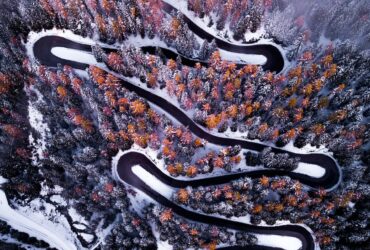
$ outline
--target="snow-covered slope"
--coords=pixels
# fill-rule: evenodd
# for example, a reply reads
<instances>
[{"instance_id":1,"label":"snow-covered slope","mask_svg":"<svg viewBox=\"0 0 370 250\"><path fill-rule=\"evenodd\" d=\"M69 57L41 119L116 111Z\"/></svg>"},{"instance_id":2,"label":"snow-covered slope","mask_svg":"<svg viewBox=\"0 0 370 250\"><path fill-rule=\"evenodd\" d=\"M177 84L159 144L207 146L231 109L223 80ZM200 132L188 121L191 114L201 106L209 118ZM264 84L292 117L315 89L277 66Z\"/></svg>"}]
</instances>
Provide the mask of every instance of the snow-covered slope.
<instances>
[{"instance_id":1,"label":"snow-covered slope","mask_svg":"<svg viewBox=\"0 0 370 250\"><path fill-rule=\"evenodd\" d=\"M24 214L18 212L10 207L7 200L6 196L3 190L0 190L0 219L6 221L10 226L19 231L24 232L41 240L43 240L51 245L51 246L61 250L68 250L81 249L77 243L72 240L70 236L66 235L64 231L57 227L58 224L54 224L55 227L50 226L50 223L47 223L48 219L39 215L33 214L29 207L23 210Z\"/></svg>"}]
</instances>

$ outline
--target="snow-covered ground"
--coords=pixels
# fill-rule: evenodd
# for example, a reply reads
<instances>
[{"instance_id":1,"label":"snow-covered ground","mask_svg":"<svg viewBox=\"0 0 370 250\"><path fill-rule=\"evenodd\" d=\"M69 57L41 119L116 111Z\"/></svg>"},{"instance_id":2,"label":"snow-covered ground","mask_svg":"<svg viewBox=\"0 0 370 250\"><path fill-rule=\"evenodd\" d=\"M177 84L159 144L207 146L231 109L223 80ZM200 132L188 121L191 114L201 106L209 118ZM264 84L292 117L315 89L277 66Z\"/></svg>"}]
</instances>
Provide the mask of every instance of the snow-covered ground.
<instances>
[{"instance_id":1,"label":"snow-covered ground","mask_svg":"<svg viewBox=\"0 0 370 250\"><path fill-rule=\"evenodd\" d=\"M62 47L54 47L51 51L52 54L59 57L63 59L76 61L81 63L92 64L97 64L97 63L94 57L91 53L85 52L79 50ZM54 29L38 33L31 33L29 36L29 40L28 44L38 40L38 38L43 37L42 33L46 33L49 35L55 35L62 36L71 40L85 44L93 45L97 44L101 45L105 47L115 48L119 48L118 44L114 45L110 45L99 43L88 38L76 38L76 35L72 34L68 30L64 31ZM221 49L219 49L221 58L224 60L242 63L256 64L260 65L264 64L267 60L265 56L260 55L256 54L242 54L231 52ZM133 45L137 47L152 46L156 46L164 48L175 52L177 51L170 47L164 42L155 36L153 39L144 39L139 36L130 36L125 42L126 46ZM271 44L269 40L264 40L259 43ZM197 37L198 41L200 42L204 41L201 38ZM27 47L32 48L32 45Z\"/></svg>"},{"instance_id":2,"label":"snow-covered ground","mask_svg":"<svg viewBox=\"0 0 370 250\"><path fill-rule=\"evenodd\" d=\"M258 239L259 245L267 246L272 247L277 247L289 250L298 250L302 246L302 242L297 238L288 236L272 235L257 234L255 235ZM138 165L133 167L133 172L149 186L154 190L165 197L170 200L174 192L177 190L161 182L154 176L144 169ZM135 188L128 185L136 191L135 196L129 195L129 197L133 206L134 210L140 214L143 207L150 203L157 203L151 198L147 195L141 191ZM113 170L115 176L118 177L117 171L117 167L118 159L124 154L133 151L138 151L136 150L130 150L125 152L121 151L114 157L112 162L113 166L112 170ZM167 242L163 242L159 240L159 234L156 235L156 231L157 230L153 229L156 239L157 237L158 246L164 247L162 249L173 249ZM242 217L233 217L229 219L231 220L238 221L243 223L250 224L250 216L249 215ZM275 224L275 226L282 225L287 225L292 224L287 221L280 221ZM216 214L212 214L208 216L212 216L224 218L224 216ZM261 223L260 226L267 226L267 223ZM187 206L183 208L188 209Z\"/></svg>"},{"instance_id":3,"label":"snow-covered ground","mask_svg":"<svg viewBox=\"0 0 370 250\"><path fill-rule=\"evenodd\" d=\"M81 215L77 213L76 209L72 208L74 207L69 207L71 208L68 208L68 213L71 217L74 223L75 222L82 223L87 225L88 223L85 218Z\"/></svg>"},{"instance_id":4,"label":"snow-covered ground","mask_svg":"<svg viewBox=\"0 0 370 250\"><path fill-rule=\"evenodd\" d=\"M53 247L62 250L83 249L79 242L75 237L66 218L57 212L55 206L46 202L41 199L32 200L27 206L16 205L15 209L11 208L8 203L4 191L0 189L0 219L5 220L10 226L19 231L24 232L48 243ZM34 148L32 159L32 164L37 165L39 159L43 159L46 146L47 139L50 135L50 130L47 125L43 120L43 116L36 107L36 104L45 104L42 96L40 92L32 87L25 87L25 92L29 94L34 93L37 97L36 101L29 100L28 109L30 126L38 132L36 140L31 133L29 136L29 142ZM62 205L66 204L65 200L57 193L61 190L56 187L54 191L56 194L51 196L51 200ZM6 182L6 179L0 177L0 185ZM42 188L40 195L47 193L49 191Z\"/></svg>"},{"instance_id":5,"label":"snow-covered ground","mask_svg":"<svg viewBox=\"0 0 370 250\"><path fill-rule=\"evenodd\" d=\"M260 245L271 247L276 247L288 250L299 250L302 246L302 242L297 238L288 236L272 235L267 235L257 234L255 235L257 238Z\"/></svg>"},{"instance_id":6,"label":"snow-covered ground","mask_svg":"<svg viewBox=\"0 0 370 250\"><path fill-rule=\"evenodd\" d=\"M47 35L59 35L78 42L92 45L97 43L97 42L87 38L83 38L74 34L70 31L63 31L55 29L47 31L43 31L39 33L31 33L26 45L30 59L35 59L32 48L34 42L38 40L41 37ZM92 54L79 51L77 55L75 50L57 47L51 51L53 54L62 58L90 64L97 64L95 59ZM140 178L147 182L152 186L160 188L158 191L164 195L168 195L171 188L160 185L154 185L156 178L153 179L150 174L140 167L138 166L133 169ZM275 243L273 246L278 246L275 244L282 242L284 248L289 247L286 249L297 249L299 246L296 241L285 238L281 238L284 236L275 236L280 238L273 239L269 236L266 240L263 235L260 235L260 241L267 245ZM317 168L318 166L301 165L296 171L309 175L316 176L316 177L323 173ZM179 103L173 98L168 96L164 91L157 89L146 89L172 102L175 106L179 107ZM31 106L32 119L34 124L36 127L37 119L42 121L42 117L34 110L32 110L32 104ZM153 45L153 40L144 40L140 38L130 38L133 43L137 45L138 42L147 43L149 45ZM139 79L129 78L123 77L116 74L119 77L139 85L141 88L148 88L140 83ZM225 55L225 52L223 55L223 59L228 56L235 61L235 55L229 54ZM120 151L117 156L113 160L113 165L116 164L119 158L119 154L124 154ZM147 153L152 159L156 157L156 152L154 156L153 152L148 151ZM106 47L111 47L118 48L119 45L108 46L105 44L98 43ZM295 148L294 151L301 151L298 153L307 152L307 149L299 150ZM99 64L97 65L106 69L105 65ZM192 117L191 112L184 112L191 117ZM161 170L164 171L164 163ZM237 60L244 60L241 58L237 58ZM41 144L41 150L43 147L41 142ZM288 242L286 246L284 242ZM164 46L160 44L157 46ZM220 134L214 133L220 136ZM239 137L241 138L245 135ZM141 205L137 203L138 206Z\"/></svg>"},{"instance_id":7,"label":"snow-covered ground","mask_svg":"<svg viewBox=\"0 0 370 250\"><path fill-rule=\"evenodd\" d=\"M75 238L67 221L65 217L59 214L54 206L39 199L33 200L27 207L18 206L16 211L12 211L20 218L24 217L30 219L23 221L28 224L23 225L23 230L20 227L19 230L30 234L31 235L44 240L59 249L81 249L82 247ZM50 130L47 124L43 119L43 115L36 107L37 104L41 104L45 105L42 94L36 89L31 86L24 90L28 94L36 94L38 100L32 101L29 98L28 110L29 122L31 126L38 134L36 140L32 134L29 135L29 142L34 148L32 159L32 164L37 165L39 159L43 159L47 144L46 142L49 137L50 139ZM61 205L66 205L66 201L58 194L50 196L51 201L55 202ZM12 220L13 218L9 216L8 221L10 225L21 225L18 220ZM45 194L49 191L42 188L41 195ZM55 192L58 192L58 187L56 187ZM45 234L48 238L43 238ZM44 206L43 210L39 209Z\"/></svg>"},{"instance_id":8,"label":"snow-covered ground","mask_svg":"<svg viewBox=\"0 0 370 250\"><path fill-rule=\"evenodd\" d=\"M114 222L104 229L102 229L102 224L103 226L104 221L102 221L98 224L97 228L96 235L98 239L97 242L88 250L93 250L99 247L102 243L106 237L111 231L116 224L117 224L119 220L119 216L116 216L115 220Z\"/></svg>"},{"instance_id":9,"label":"snow-covered ground","mask_svg":"<svg viewBox=\"0 0 370 250\"><path fill-rule=\"evenodd\" d=\"M134 77L128 78L111 71L103 64L97 62L93 55L90 53L62 47L56 47L51 50L54 55L64 59L96 65L125 80L135 84L169 101L181 110L180 104L178 102L174 97L168 95L168 93L158 88L154 89L150 89L146 85L141 83L140 80ZM41 37L47 35L58 35L72 40L78 42L91 45L97 43L88 38L84 38L74 34L70 31L63 31L56 29L45 31L39 33L31 33L27 46L27 48L30 48L29 53L33 58L32 46L29 43L34 43ZM325 174L325 169L317 165L300 163L298 167L294 172L299 173L318 178ZM135 37L132 37L127 40L136 46L153 45L153 43L160 46L166 46L164 42L161 41L157 38L150 40L143 39ZM211 132L221 137L229 137L245 139L245 134L238 132L232 132L229 130L225 133ZM283 149L299 153L307 153L307 150L315 150L307 146L301 150L294 147L291 141L291 144L286 145ZM175 120L171 115L165 112L157 106L152 104L158 112L160 111ZM189 117L193 117L193 111L184 111ZM100 45L107 46L109 45L99 43ZM257 140L253 140L259 143L261 142ZM118 47L117 45L109 47ZM325 151L324 147L321 151Z\"/></svg>"},{"instance_id":10,"label":"snow-covered ground","mask_svg":"<svg viewBox=\"0 0 370 250\"><path fill-rule=\"evenodd\" d=\"M266 57L261 55L255 54L242 54L231 52L221 49L219 49L220 55L223 60L235 62L254 64L262 65L267 61ZM155 37L152 39L142 39L141 37L137 37L131 36L125 42L125 44L132 45L137 46L135 47L150 46L156 46L168 49L176 53L176 50L170 47L164 42L157 37ZM203 39L202 39L197 36L196 37L199 43L203 43ZM268 42L270 41L266 40L266 44L270 43Z\"/></svg>"},{"instance_id":11,"label":"snow-covered ground","mask_svg":"<svg viewBox=\"0 0 370 250\"><path fill-rule=\"evenodd\" d=\"M151 187L153 189L160 191L160 194L169 199L170 199L171 196L173 192L173 188L170 187L160 181L153 175L140 166L139 165L131 167L134 174L144 181L144 183Z\"/></svg>"},{"instance_id":12,"label":"snow-covered ground","mask_svg":"<svg viewBox=\"0 0 370 250\"><path fill-rule=\"evenodd\" d=\"M167 241L162 241L160 240L160 236L159 232L154 223L150 223L152 230L153 234L156 239L158 250L171 250L174 248L168 243L168 239Z\"/></svg>"},{"instance_id":13,"label":"snow-covered ground","mask_svg":"<svg viewBox=\"0 0 370 250\"><path fill-rule=\"evenodd\" d=\"M234 44L241 44L243 43L232 38L232 32L229 28L229 23L226 23L224 29L221 31L216 29L216 24L217 18L214 13L211 13L211 17L213 22L213 25L209 27L208 25L211 21L209 16L204 16L206 17L201 18L195 15L193 11L188 10L188 2L184 0L162 0L169 4L178 9L181 13L187 17L208 33L213 35L213 36L223 40L227 42L231 42ZM266 32L263 26L253 33L250 31L244 34L244 37L247 42L257 40L263 37ZM227 40L225 37L226 33L229 37Z\"/></svg>"},{"instance_id":14,"label":"snow-covered ground","mask_svg":"<svg viewBox=\"0 0 370 250\"><path fill-rule=\"evenodd\" d=\"M303 163L299 162L298 166L299 167L292 171L293 172L302 174L317 178L319 178L325 175L325 169L319 166L319 165Z\"/></svg>"},{"instance_id":15,"label":"snow-covered ground","mask_svg":"<svg viewBox=\"0 0 370 250\"><path fill-rule=\"evenodd\" d=\"M29 94L32 92L36 94L38 99L33 103L29 98L28 110L29 122L32 128L36 130L40 137L35 139L31 133L29 136L29 140L30 144L34 146L34 150L32 159L34 164L36 165L38 159L42 159L44 157L42 153L46 151L46 139L50 137L50 130L47 124L43 120L43 116L41 112L34 106L37 104L41 104L45 105L42 94L36 89L31 86L25 92Z\"/></svg>"},{"instance_id":16,"label":"snow-covered ground","mask_svg":"<svg viewBox=\"0 0 370 250\"><path fill-rule=\"evenodd\" d=\"M73 61L77 61L81 63L90 64L96 64L97 62L94 56L90 53L84 52L79 50L62 47L53 47L51 51L52 54L60 58L64 59L69 60L73 57Z\"/></svg>"},{"instance_id":17,"label":"snow-covered ground","mask_svg":"<svg viewBox=\"0 0 370 250\"><path fill-rule=\"evenodd\" d=\"M298 238L287 236L271 235L255 234L259 242L258 244L265 246L278 247L289 250L298 250L302 246L302 242ZM149 186L158 193L170 200L176 189L169 186L163 183L150 173L138 165L133 167L133 172ZM158 204L153 199L141 191L133 187L136 193L135 196L129 195L132 204L135 211L141 214L141 210L149 203L153 203ZM134 151L137 152L148 152L148 157L153 158L153 150L147 149L140 149L134 145L136 149L132 149L124 152L121 149L112 160L112 166L113 176L119 180L120 180L117 172L117 166L119 158L126 153ZM250 215L240 217L233 217L229 219L232 220L250 224ZM163 249L171 249L167 242L161 242L158 235L155 235L160 245L164 247ZM286 225L292 224L287 221L279 221L273 226ZM216 214L209 215L210 216L225 218L224 216ZM261 223L260 226L269 226L265 223ZM315 249L319 249L317 245ZM163 172L163 169L159 169ZM187 209L189 208L185 207L183 208ZM154 229L153 232L157 232ZM201 213L203 212L195 211Z\"/></svg>"},{"instance_id":18,"label":"snow-covered ground","mask_svg":"<svg viewBox=\"0 0 370 250\"><path fill-rule=\"evenodd\" d=\"M213 12L211 15L214 23L211 27L207 27L211 19L207 16L200 18L194 14L194 12L188 10L188 2L184 0L162 0L165 2L173 6L179 10L186 16L195 23L206 32L222 40L231 44L238 45L249 46L239 41L235 40L232 36L232 32L229 28L229 23L226 23L224 29L221 31L216 29L216 17ZM250 45L263 44L267 44L275 46L281 53L283 57L284 61L284 67L282 71L283 72L290 68L290 63L287 59L285 54L285 50L281 46L274 43L272 39L268 39L264 38L266 32L263 23L260 28L254 33L250 32L245 33L244 36L245 41L257 41ZM256 57L247 57L252 55L241 56L227 51L219 50L223 60L227 60L259 64L262 62L263 64L262 58L266 58L264 56ZM195 35L199 43L202 44L203 40L199 37ZM225 35L227 34L228 38L226 40Z\"/></svg>"},{"instance_id":19,"label":"snow-covered ground","mask_svg":"<svg viewBox=\"0 0 370 250\"><path fill-rule=\"evenodd\" d=\"M8 179L6 179L1 176L0 177L0 186L8 181L6 180Z\"/></svg>"},{"instance_id":20,"label":"snow-covered ground","mask_svg":"<svg viewBox=\"0 0 370 250\"><path fill-rule=\"evenodd\" d=\"M53 247L62 250L83 249L74 239L70 232L71 232L62 227L63 223L59 221L56 223L51 222L44 214L48 214L55 213L55 209L50 204L44 203L45 210L44 212L38 211L34 211L33 208L35 206L39 207L41 203L37 200L33 200L30 207L17 207L17 210L12 209L9 205L5 193L0 189L0 219L6 221L10 226L19 231L24 232L48 243ZM55 215L55 220L59 220L63 217Z\"/></svg>"}]
</instances>

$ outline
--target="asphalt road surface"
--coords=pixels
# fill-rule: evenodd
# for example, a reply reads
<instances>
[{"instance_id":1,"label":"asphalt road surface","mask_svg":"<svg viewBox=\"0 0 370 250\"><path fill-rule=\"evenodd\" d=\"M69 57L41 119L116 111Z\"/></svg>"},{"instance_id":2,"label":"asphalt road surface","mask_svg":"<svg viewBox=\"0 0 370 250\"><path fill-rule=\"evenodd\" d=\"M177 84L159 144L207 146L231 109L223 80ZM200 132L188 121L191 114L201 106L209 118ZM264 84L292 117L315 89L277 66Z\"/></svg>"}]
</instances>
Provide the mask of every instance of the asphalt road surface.
<instances>
[{"instance_id":1,"label":"asphalt road surface","mask_svg":"<svg viewBox=\"0 0 370 250\"><path fill-rule=\"evenodd\" d=\"M259 226L247 224L241 222L224 219L190 211L172 202L146 184L132 171L132 166L139 165L154 176L163 183L175 188L190 186L194 187L205 186L228 183L233 179L239 178L243 176L249 176L250 173L238 174L207 178L187 181L177 180L166 175L154 165L154 163L143 154L136 152L130 152L121 156L117 165L117 173L121 180L142 191L159 203L164 206L172 209L173 212L187 219L198 222L241 231L245 231L249 233L271 235L290 236L299 239L302 243L302 249L307 250L313 250L315 247L314 240L310 232L302 226L296 225L288 225L268 227L264 226ZM261 249L271 250L280 248L257 245L255 246L222 248L225 249L250 249L254 250ZM264 174L263 171L256 174L252 174L254 178L255 176Z\"/></svg>"},{"instance_id":2,"label":"asphalt road surface","mask_svg":"<svg viewBox=\"0 0 370 250\"><path fill-rule=\"evenodd\" d=\"M151 188L132 172L132 166L140 165L162 182L172 187L177 188L189 186L195 187L222 184L246 176L254 178L264 176L288 176L299 181L313 189L322 188L329 190L334 189L340 182L341 176L340 169L334 159L327 155L319 153L299 154L273 147L272 151L276 153L287 153L292 157L299 157L301 163L315 164L325 168L325 173L322 177L318 178L298 173L280 170L259 170L248 172L243 172L215 177L185 181L172 178L162 173L143 153L131 152L123 155L118 162L117 171L120 178L125 182L142 191L164 206L170 208L177 214L185 218L202 223L210 224L251 233L271 235L282 235L295 237L302 241L302 249L314 249L314 241L311 233L302 226L292 225L269 227L250 225L235 221L208 216L190 211L175 204ZM268 146L261 143L218 136L210 133L198 125L181 110L163 98L128 81L122 80L122 85L129 90L135 92L140 96L151 102L170 114L182 124L188 128L195 135L206 140L211 143L224 146L240 145L242 148L259 152ZM56 68L58 64L70 66L77 69L86 69L89 65L70 60L59 58L51 53L52 47L62 47L90 52L92 46L75 42L59 36L46 36L39 39L34 45L33 49L35 57L42 65ZM217 47L234 52L245 53L261 54L269 58L263 68L280 72L284 64L281 54L273 45L232 45L220 39L216 39ZM247 249L265 249L272 250L277 248L256 245L258 246L248 246ZM187 20L188 25L195 33L200 32L200 28L193 27L191 20ZM198 61L186 58L181 58L190 64ZM214 37L203 34L203 38L211 41ZM172 51L164 51L164 55L174 56ZM143 49L150 52L154 48L148 47ZM235 246L221 249L235 249L240 248Z\"/></svg>"},{"instance_id":3,"label":"asphalt road surface","mask_svg":"<svg viewBox=\"0 0 370 250\"><path fill-rule=\"evenodd\" d=\"M122 80L121 82L124 87L151 102L170 114L191 131L195 135L217 145L228 146L240 145L242 148L261 152L267 146L261 143L239 139L228 138L217 136L208 132L197 124L181 110L165 99L128 81ZM322 188L330 190L337 186L341 179L340 169L334 159L327 155L320 153L300 154L287 151L276 147L272 147L272 152L277 153L288 153L290 157L299 157L302 163L319 165L325 169L325 174L318 178L298 173L283 171L278 171L282 174L289 174L292 178L297 179L303 183L315 189ZM50 50L54 47L62 47L84 51L91 51L91 45L82 44L57 36L45 36L36 41L33 48L35 56L40 63L47 66L55 67L59 64L65 65L69 65L74 68L81 69L85 69L88 65L74 61L66 60L53 55Z\"/></svg>"}]
</instances>

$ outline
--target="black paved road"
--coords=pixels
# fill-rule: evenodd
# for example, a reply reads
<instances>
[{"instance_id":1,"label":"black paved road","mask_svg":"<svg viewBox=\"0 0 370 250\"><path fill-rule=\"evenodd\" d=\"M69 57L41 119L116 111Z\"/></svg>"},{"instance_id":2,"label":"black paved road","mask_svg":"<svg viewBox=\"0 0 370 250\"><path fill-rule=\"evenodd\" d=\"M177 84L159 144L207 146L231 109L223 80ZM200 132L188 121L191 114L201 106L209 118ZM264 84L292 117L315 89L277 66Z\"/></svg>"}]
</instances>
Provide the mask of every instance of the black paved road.
<instances>
[{"instance_id":1,"label":"black paved road","mask_svg":"<svg viewBox=\"0 0 370 250\"><path fill-rule=\"evenodd\" d=\"M295 237L301 240L302 244L302 249L314 249L314 241L311 234L303 227L296 225L291 225L272 227L266 227L250 225L239 222L218 218L211 217L203 214L199 214L185 209L175 204L148 186L132 172L133 165L140 165L152 174L162 182L175 188L190 186L194 187L220 184L229 182L240 177L247 176L255 178L263 175L267 176L286 175L298 180L314 189L321 187L325 188L329 190L334 189L340 183L341 177L341 173L339 167L336 163L330 156L318 153L312 154L298 154L273 147L272 151L276 153L287 153L292 157L300 157L302 163L315 164L325 168L325 172L324 176L317 178L302 174L278 170L260 170L249 172L232 174L216 177L186 181L176 180L165 175L143 154L132 152L126 154L120 158L117 168L118 175L125 182L141 190L158 202L164 206L169 207L176 213L186 218L203 223L215 225L259 234L282 235ZM155 104L170 114L182 124L187 127L197 136L205 139L211 143L226 146L241 145L242 148L261 152L267 146L261 143L254 142L238 139L226 138L214 135L208 132L199 126L194 122L181 110L163 98L152 93L128 81L122 80L123 86L129 90L137 93L138 95ZM53 47L65 47L84 51L91 52L91 46L78 43L56 36L46 36L41 38L34 44L33 51L36 58L41 64L51 67L55 67L59 64L65 65L69 65L77 69L86 69L89 65L80 63L76 61L62 59L55 56L50 52ZM247 247L247 249L263 249L274 250L280 248L276 248L261 246ZM240 247L230 247L222 249L237 249Z\"/></svg>"},{"instance_id":2,"label":"black paved road","mask_svg":"<svg viewBox=\"0 0 370 250\"><path fill-rule=\"evenodd\" d=\"M140 96L153 103L174 117L182 124L187 127L197 136L205 139L211 143L219 145L228 146L241 145L242 148L261 152L267 146L261 143L239 139L227 138L214 135L206 131L197 124L182 111L167 100L128 81L122 80L122 85L129 90L135 92ZM289 174L292 178L297 179L309 186L316 189L321 187L330 190L337 186L341 179L341 174L340 169L334 159L327 155L319 153L301 154L291 152L278 148L273 147L272 151L276 153L287 153L292 157L299 157L302 163L315 164L325 168L325 173L322 177L317 178L302 174L290 172ZM88 65L69 60L65 60L53 55L51 52L52 47L58 46L85 51L91 51L91 47L88 45L77 43L61 37L55 36L46 36L39 39L35 44L33 49L35 56L41 64L52 67L56 67L58 63L71 66L78 69L85 69ZM280 171L280 174L285 174L288 172Z\"/></svg>"},{"instance_id":3,"label":"black paved road","mask_svg":"<svg viewBox=\"0 0 370 250\"><path fill-rule=\"evenodd\" d=\"M63 47L80 50L91 53L91 46L89 45L77 43L68 39L58 36L44 36L37 41L34 45L36 49L46 50L50 49L54 47ZM166 48L160 47L161 51L166 58L176 60L178 56L181 58L181 63L187 66L194 67L196 63L200 63L203 67L208 65L207 61L202 60L198 58L189 58L174 51ZM144 53L155 54L157 47L153 46L142 46L141 49ZM63 60L68 61L69 65L74 66L76 68L83 69L87 67L87 64L77 63L73 61ZM269 67L271 60L267 56L267 62L262 66L264 70L271 70ZM242 68L247 64L245 63L236 63L237 68ZM107 52L117 51L117 49L107 48L102 48ZM253 45L253 47L256 47L256 51L260 50L262 45ZM280 72L283 66L278 70L275 69L274 71ZM245 54L255 54L251 52ZM230 49L230 51L235 52L234 50ZM276 48L272 44L271 47ZM60 59L56 59L56 61L60 61ZM261 53L255 53L258 54L263 54ZM270 46L269 44L265 46ZM242 53L241 51L237 53Z\"/></svg>"},{"instance_id":4,"label":"black paved road","mask_svg":"<svg viewBox=\"0 0 370 250\"><path fill-rule=\"evenodd\" d=\"M206 215L190 211L174 203L166 198L161 194L154 190L149 186L132 171L132 166L139 165L154 176L163 183L175 188L190 186L194 187L214 185L228 183L232 180L245 176L250 176L255 177L264 175L270 175L270 171L259 171L248 173L228 175L187 181L179 180L170 177L166 175L149 159L144 154L137 152L128 152L119 159L117 166L117 173L120 179L125 182L142 191L159 203L164 206L172 209L173 212L187 219L203 223L236 230L245 231L249 233L272 235L289 236L297 238L301 241L303 250L313 250L315 247L314 240L310 232L302 226L296 225L287 225L270 227L250 225L244 223ZM257 246L249 246L245 248L239 247L222 248L225 249L250 249L254 250L261 249L271 250L280 249L275 247Z\"/></svg>"},{"instance_id":5,"label":"black paved road","mask_svg":"<svg viewBox=\"0 0 370 250\"><path fill-rule=\"evenodd\" d=\"M267 62L262 66L264 70L274 71L278 73L284 68L284 59L281 53L277 47L273 45L269 44L255 44L243 45L233 44L212 35L201 28L189 18L183 15L184 20L187 24L191 31L203 39L205 39L210 42L213 40L215 40L217 47L224 50L237 53L246 54L256 54L265 56L267 58ZM168 13L170 13L173 11L177 12L178 10L172 5L162 1L163 5L163 9Z\"/></svg>"}]
</instances>

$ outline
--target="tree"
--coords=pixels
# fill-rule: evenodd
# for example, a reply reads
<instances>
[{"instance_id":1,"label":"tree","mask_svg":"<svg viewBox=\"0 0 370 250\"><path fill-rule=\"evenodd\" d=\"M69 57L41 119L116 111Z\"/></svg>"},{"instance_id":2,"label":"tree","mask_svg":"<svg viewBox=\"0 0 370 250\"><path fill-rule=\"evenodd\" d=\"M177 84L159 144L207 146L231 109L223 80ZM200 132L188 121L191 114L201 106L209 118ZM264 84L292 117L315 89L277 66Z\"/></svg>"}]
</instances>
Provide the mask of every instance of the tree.
<instances>
[{"instance_id":1,"label":"tree","mask_svg":"<svg viewBox=\"0 0 370 250\"><path fill-rule=\"evenodd\" d=\"M230 118L236 118L236 117L238 113L238 109L237 105L230 105L232 106L228 107L227 111Z\"/></svg>"},{"instance_id":2,"label":"tree","mask_svg":"<svg viewBox=\"0 0 370 250\"><path fill-rule=\"evenodd\" d=\"M101 37L104 39L106 38L108 33L107 34L107 29L104 18L103 17L101 14L97 13L95 16L95 21L100 33Z\"/></svg>"},{"instance_id":3,"label":"tree","mask_svg":"<svg viewBox=\"0 0 370 250\"><path fill-rule=\"evenodd\" d=\"M160 214L160 218L159 218L162 223L172 220L173 214L171 209L166 209Z\"/></svg>"},{"instance_id":4,"label":"tree","mask_svg":"<svg viewBox=\"0 0 370 250\"><path fill-rule=\"evenodd\" d=\"M16 126L11 124L5 124L1 126L1 127L5 133L14 138L20 138L23 134L22 130Z\"/></svg>"},{"instance_id":5,"label":"tree","mask_svg":"<svg viewBox=\"0 0 370 250\"><path fill-rule=\"evenodd\" d=\"M223 168L225 164L222 158L220 157L216 157L213 161L213 165L218 168Z\"/></svg>"},{"instance_id":6,"label":"tree","mask_svg":"<svg viewBox=\"0 0 370 250\"><path fill-rule=\"evenodd\" d=\"M261 213L263 209L263 206L261 204L258 204L254 205L254 206L252 210L252 213L257 214Z\"/></svg>"},{"instance_id":7,"label":"tree","mask_svg":"<svg viewBox=\"0 0 370 250\"><path fill-rule=\"evenodd\" d=\"M58 94L62 101L63 100L67 97L67 95L68 93L65 87L61 86L58 86L57 89L56 88Z\"/></svg>"},{"instance_id":8,"label":"tree","mask_svg":"<svg viewBox=\"0 0 370 250\"><path fill-rule=\"evenodd\" d=\"M115 70L120 71L124 69L123 60L121 56L118 53L114 52L110 52L108 56L108 62L107 62L109 66Z\"/></svg>"},{"instance_id":9,"label":"tree","mask_svg":"<svg viewBox=\"0 0 370 250\"><path fill-rule=\"evenodd\" d=\"M211 53L210 54L208 42L206 39L203 42L203 43L198 54L198 57L202 60L207 60Z\"/></svg>"},{"instance_id":10,"label":"tree","mask_svg":"<svg viewBox=\"0 0 370 250\"><path fill-rule=\"evenodd\" d=\"M221 121L221 117L218 115L217 115L212 114L208 116L207 117L205 122L207 127L210 129L216 128L220 122Z\"/></svg>"},{"instance_id":11,"label":"tree","mask_svg":"<svg viewBox=\"0 0 370 250\"><path fill-rule=\"evenodd\" d=\"M293 109L296 105L297 103L297 99L294 97L293 97L289 100L288 104L289 108Z\"/></svg>"},{"instance_id":12,"label":"tree","mask_svg":"<svg viewBox=\"0 0 370 250\"><path fill-rule=\"evenodd\" d=\"M197 170L196 166L192 165L188 167L186 172L187 176L192 177L196 176L198 172L198 168Z\"/></svg>"},{"instance_id":13,"label":"tree","mask_svg":"<svg viewBox=\"0 0 370 250\"><path fill-rule=\"evenodd\" d=\"M83 83L81 79L77 77L73 77L72 80L72 88L76 94L77 93L79 95L81 94L80 90L82 83Z\"/></svg>"},{"instance_id":14,"label":"tree","mask_svg":"<svg viewBox=\"0 0 370 250\"><path fill-rule=\"evenodd\" d=\"M261 185L265 187L269 186L269 178L265 176L262 176L259 181Z\"/></svg>"},{"instance_id":15,"label":"tree","mask_svg":"<svg viewBox=\"0 0 370 250\"><path fill-rule=\"evenodd\" d=\"M177 193L177 197L180 202L184 204L188 204L187 203L189 199L189 194L187 190L185 189L179 189Z\"/></svg>"},{"instance_id":16,"label":"tree","mask_svg":"<svg viewBox=\"0 0 370 250\"><path fill-rule=\"evenodd\" d=\"M146 105L142 102L140 100L136 100L132 102L131 101L130 108L131 110L134 115L142 115L146 110Z\"/></svg>"},{"instance_id":17,"label":"tree","mask_svg":"<svg viewBox=\"0 0 370 250\"><path fill-rule=\"evenodd\" d=\"M98 45L93 45L92 48L92 52L98 63L99 62L105 62L107 59L107 57L103 49Z\"/></svg>"},{"instance_id":18,"label":"tree","mask_svg":"<svg viewBox=\"0 0 370 250\"><path fill-rule=\"evenodd\" d=\"M2 73L0 73L0 94L4 94L8 93L9 89L10 91L11 86L9 77Z\"/></svg>"}]
</instances>

